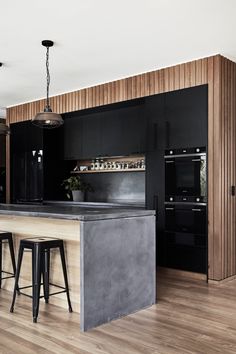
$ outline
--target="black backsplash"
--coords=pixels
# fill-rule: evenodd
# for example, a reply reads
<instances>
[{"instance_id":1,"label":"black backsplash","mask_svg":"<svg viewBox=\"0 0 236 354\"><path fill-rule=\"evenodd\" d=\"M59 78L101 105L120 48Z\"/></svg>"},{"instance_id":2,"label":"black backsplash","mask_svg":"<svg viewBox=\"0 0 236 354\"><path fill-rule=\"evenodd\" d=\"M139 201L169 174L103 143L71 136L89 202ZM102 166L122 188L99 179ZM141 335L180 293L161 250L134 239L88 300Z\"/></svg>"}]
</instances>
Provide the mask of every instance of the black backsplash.
<instances>
[{"instance_id":1,"label":"black backsplash","mask_svg":"<svg viewBox=\"0 0 236 354\"><path fill-rule=\"evenodd\" d=\"M145 172L113 172L109 173L102 173L83 175L82 178L85 181L90 183L94 189L94 192L88 192L86 196L86 201L93 202L98 202L129 203L127 202L136 203L145 203Z\"/></svg>"}]
</instances>

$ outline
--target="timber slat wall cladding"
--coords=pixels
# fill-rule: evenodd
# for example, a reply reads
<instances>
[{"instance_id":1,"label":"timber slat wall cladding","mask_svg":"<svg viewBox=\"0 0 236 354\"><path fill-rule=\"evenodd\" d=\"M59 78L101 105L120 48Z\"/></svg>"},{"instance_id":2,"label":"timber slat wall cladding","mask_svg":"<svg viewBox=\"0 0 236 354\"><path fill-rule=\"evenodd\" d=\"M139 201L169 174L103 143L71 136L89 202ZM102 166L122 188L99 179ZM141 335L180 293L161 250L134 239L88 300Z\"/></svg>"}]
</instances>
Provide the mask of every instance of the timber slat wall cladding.
<instances>
[{"instance_id":1,"label":"timber slat wall cladding","mask_svg":"<svg viewBox=\"0 0 236 354\"><path fill-rule=\"evenodd\" d=\"M235 163L236 153L235 149L236 125L235 91L236 83L236 64L219 55L206 58L143 74L81 90L52 97L51 101L52 109L58 113L62 113L89 108L170 91L187 88L208 83L208 247L209 279L216 280L221 280L236 274L236 246L235 217L235 197L231 197L231 185L235 185ZM7 124L31 119L35 114L44 109L45 99L24 104L7 109ZM9 137L7 143L7 200L10 201L10 188Z\"/></svg>"}]
</instances>

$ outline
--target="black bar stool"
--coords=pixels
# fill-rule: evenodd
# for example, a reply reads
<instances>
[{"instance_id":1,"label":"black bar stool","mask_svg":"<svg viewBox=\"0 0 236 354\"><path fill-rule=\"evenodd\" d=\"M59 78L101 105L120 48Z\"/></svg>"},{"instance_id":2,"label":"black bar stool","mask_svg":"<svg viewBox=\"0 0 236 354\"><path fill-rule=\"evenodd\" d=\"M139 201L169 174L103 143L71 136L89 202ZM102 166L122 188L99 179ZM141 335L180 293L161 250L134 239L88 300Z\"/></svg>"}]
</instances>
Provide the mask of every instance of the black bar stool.
<instances>
[{"instance_id":1,"label":"black bar stool","mask_svg":"<svg viewBox=\"0 0 236 354\"><path fill-rule=\"evenodd\" d=\"M13 244L12 233L3 231L0 231L0 289L2 285L2 280L15 277L16 272L16 268L14 251ZM8 243L11 257L13 272L4 271L2 268L2 244L4 243ZM6 274L8 275L4 277L3 277L3 273Z\"/></svg>"},{"instance_id":2,"label":"black bar stool","mask_svg":"<svg viewBox=\"0 0 236 354\"><path fill-rule=\"evenodd\" d=\"M44 237L38 237L34 238L21 239L20 243L16 273L12 304L10 309L10 313L14 311L14 306L17 292L32 298L32 304L33 322L37 323L37 319L39 310L39 299L43 297L45 298L45 302L48 303L49 297L53 295L66 292L69 310L69 312L72 312L71 302L70 300L68 282L64 250L63 240L54 238ZM59 248L60 252L63 273L64 277L65 287L53 284L49 282L50 264L50 250L54 248ZM32 250L32 285L19 288L19 279L23 255L25 249L29 249ZM49 294L49 286L51 285L59 288L63 290ZM32 296L31 296L20 291L22 289L30 288L32 286ZM43 282L44 296L40 296L41 279L41 275L43 275Z\"/></svg>"}]
</instances>

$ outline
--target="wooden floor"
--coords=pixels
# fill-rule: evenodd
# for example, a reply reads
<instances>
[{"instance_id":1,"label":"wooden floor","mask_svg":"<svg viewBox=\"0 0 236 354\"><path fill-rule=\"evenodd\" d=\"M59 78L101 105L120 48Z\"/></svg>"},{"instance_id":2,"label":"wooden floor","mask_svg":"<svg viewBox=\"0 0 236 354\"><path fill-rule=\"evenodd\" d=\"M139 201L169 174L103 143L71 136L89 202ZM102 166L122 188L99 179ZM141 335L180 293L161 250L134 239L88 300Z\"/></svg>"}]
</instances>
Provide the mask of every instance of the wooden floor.
<instances>
[{"instance_id":1,"label":"wooden floor","mask_svg":"<svg viewBox=\"0 0 236 354\"><path fill-rule=\"evenodd\" d=\"M159 301L157 305L85 333L79 333L79 314L69 314L63 309L41 302L39 321L36 325L31 322L31 304L30 299L23 296L18 297L14 314L9 314L9 308L12 294L4 290L0 290L0 354L7 354L50 353L65 354L69 353L94 354L124 354L128 353L157 354L189 353L220 354L236 354L236 279L221 285L208 285L202 281L182 279L177 281L169 276L159 278L158 297Z\"/></svg>"}]
</instances>

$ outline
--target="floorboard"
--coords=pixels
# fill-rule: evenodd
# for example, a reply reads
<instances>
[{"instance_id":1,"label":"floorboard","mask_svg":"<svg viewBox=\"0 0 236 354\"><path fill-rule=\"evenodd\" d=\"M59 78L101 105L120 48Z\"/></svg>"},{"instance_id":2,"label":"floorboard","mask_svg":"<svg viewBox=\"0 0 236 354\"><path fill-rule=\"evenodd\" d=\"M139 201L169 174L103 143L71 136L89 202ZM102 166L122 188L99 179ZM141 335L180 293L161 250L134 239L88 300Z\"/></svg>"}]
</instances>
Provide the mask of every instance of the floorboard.
<instances>
[{"instance_id":1,"label":"floorboard","mask_svg":"<svg viewBox=\"0 0 236 354\"><path fill-rule=\"evenodd\" d=\"M5 290L0 290L0 354L30 354L39 353L50 354L54 353L61 354L77 353L82 354L191 354L236 354L236 279L219 285L209 284L201 280L184 278L177 279L170 275L158 277L158 304L139 312L112 322L85 333L79 333L79 315L75 313L70 314L63 309L50 304L46 305L41 300L38 324L32 324L31 309L31 300L21 295L17 299L14 314L9 313L9 310L12 294Z\"/></svg>"}]
</instances>

